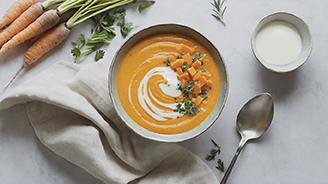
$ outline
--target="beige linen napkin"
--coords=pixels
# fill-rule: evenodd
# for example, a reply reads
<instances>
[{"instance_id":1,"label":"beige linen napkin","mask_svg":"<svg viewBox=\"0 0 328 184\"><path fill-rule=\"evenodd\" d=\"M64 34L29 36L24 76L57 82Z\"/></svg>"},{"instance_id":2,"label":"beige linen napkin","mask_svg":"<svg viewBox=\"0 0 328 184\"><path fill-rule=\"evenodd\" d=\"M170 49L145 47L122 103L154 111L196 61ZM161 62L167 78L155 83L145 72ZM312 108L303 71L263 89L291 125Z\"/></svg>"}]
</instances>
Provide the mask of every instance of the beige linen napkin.
<instances>
[{"instance_id":1,"label":"beige linen napkin","mask_svg":"<svg viewBox=\"0 0 328 184\"><path fill-rule=\"evenodd\" d=\"M0 103L0 109L8 108L16 104L25 103L28 116L36 134L43 144L56 153L71 162L81 167L94 176L107 183L149 183L153 184L160 183L219 183L212 171L196 156L176 143L161 143L145 139L137 135L128 129L115 114L109 95L107 86L108 66L101 62L85 65L79 65L63 61L55 64L45 71L29 81L12 90L7 91Z\"/></svg>"}]
</instances>

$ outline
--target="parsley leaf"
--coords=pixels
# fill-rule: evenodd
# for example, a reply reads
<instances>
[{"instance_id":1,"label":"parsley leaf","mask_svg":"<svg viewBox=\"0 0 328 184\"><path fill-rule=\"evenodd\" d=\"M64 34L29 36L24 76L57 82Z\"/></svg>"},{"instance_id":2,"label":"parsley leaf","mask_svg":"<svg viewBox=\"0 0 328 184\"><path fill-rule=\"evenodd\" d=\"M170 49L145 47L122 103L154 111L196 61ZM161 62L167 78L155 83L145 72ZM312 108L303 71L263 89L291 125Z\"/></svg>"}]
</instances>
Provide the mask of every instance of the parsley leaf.
<instances>
[{"instance_id":1,"label":"parsley leaf","mask_svg":"<svg viewBox=\"0 0 328 184\"><path fill-rule=\"evenodd\" d=\"M140 13L147 8L150 7L151 3L150 5L150 2L145 2L141 4L140 4L138 8L139 13Z\"/></svg>"},{"instance_id":2,"label":"parsley leaf","mask_svg":"<svg viewBox=\"0 0 328 184\"><path fill-rule=\"evenodd\" d=\"M105 44L110 44L112 40L116 35L115 30L113 26L117 20L121 19L123 20L117 24L120 26L122 35L125 37L132 28L132 23L125 24L125 10L118 8L113 13L107 12L93 17L92 19L96 24L93 30L92 28L90 37L86 39L84 33L78 38L77 42L71 42L75 46L71 51L72 55L75 57L74 62L76 63L82 58L96 51L95 57L94 56L95 62L104 57L104 51L97 51L100 48Z\"/></svg>"},{"instance_id":3,"label":"parsley leaf","mask_svg":"<svg viewBox=\"0 0 328 184\"><path fill-rule=\"evenodd\" d=\"M102 59L104 55L105 51L101 50L98 50L97 52L96 50L95 59L93 60L98 61L100 59Z\"/></svg>"}]
</instances>

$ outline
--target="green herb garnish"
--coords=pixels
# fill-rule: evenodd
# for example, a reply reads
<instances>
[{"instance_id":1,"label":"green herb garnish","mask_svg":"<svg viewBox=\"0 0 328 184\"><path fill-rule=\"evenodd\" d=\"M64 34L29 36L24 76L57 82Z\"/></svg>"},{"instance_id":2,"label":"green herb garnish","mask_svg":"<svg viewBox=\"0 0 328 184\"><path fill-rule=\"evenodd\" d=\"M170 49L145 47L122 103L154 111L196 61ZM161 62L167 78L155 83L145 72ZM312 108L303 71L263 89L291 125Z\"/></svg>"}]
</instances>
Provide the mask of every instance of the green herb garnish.
<instances>
[{"instance_id":1,"label":"green herb garnish","mask_svg":"<svg viewBox=\"0 0 328 184\"><path fill-rule=\"evenodd\" d=\"M178 108L173 110L175 111L173 112L177 112L181 114L194 115L201 111L200 110L196 108L193 107L194 103L195 102L190 101L188 98L184 98L183 101L183 103L178 103L176 107Z\"/></svg>"},{"instance_id":2,"label":"green herb garnish","mask_svg":"<svg viewBox=\"0 0 328 184\"><path fill-rule=\"evenodd\" d=\"M125 16L126 14L124 10L120 15L121 15L122 21L117 24L120 26L120 30L123 37L126 37L128 33L129 33L132 28L133 24L132 22L125 23Z\"/></svg>"},{"instance_id":3,"label":"green herb garnish","mask_svg":"<svg viewBox=\"0 0 328 184\"><path fill-rule=\"evenodd\" d=\"M186 70L190 68L190 66L189 68L187 61L186 63L185 61L183 66L181 66L181 70L182 69Z\"/></svg>"},{"instance_id":4,"label":"green herb garnish","mask_svg":"<svg viewBox=\"0 0 328 184\"><path fill-rule=\"evenodd\" d=\"M168 60L164 62L167 66L170 66L171 60L171 58L168 58Z\"/></svg>"},{"instance_id":5,"label":"green herb garnish","mask_svg":"<svg viewBox=\"0 0 328 184\"><path fill-rule=\"evenodd\" d=\"M97 61L100 59L102 59L104 55L105 51L101 50L100 50L96 51L96 52L94 60Z\"/></svg>"},{"instance_id":6,"label":"green herb garnish","mask_svg":"<svg viewBox=\"0 0 328 184\"><path fill-rule=\"evenodd\" d=\"M201 92L199 95L205 99L207 98L207 94L209 90L204 88L203 89L202 87Z\"/></svg>"},{"instance_id":7,"label":"green herb garnish","mask_svg":"<svg viewBox=\"0 0 328 184\"><path fill-rule=\"evenodd\" d=\"M205 159L208 161L216 160L215 159L216 155L219 155L221 152L221 146L219 146L212 138L211 140L214 146L215 147L211 149L210 154L207 155ZM218 159L217 163L218 165L216 167L217 169L223 172L225 172L224 163L221 159Z\"/></svg>"},{"instance_id":8,"label":"green herb garnish","mask_svg":"<svg viewBox=\"0 0 328 184\"><path fill-rule=\"evenodd\" d=\"M115 21L119 19L120 18L124 18L126 12L122 9L117 9L113 14L107 13L98 15L92 18L92 20L96 23L95 28L91 30L91 33L90 38L85 39L85 35L83 34L78 38L77 42L73 42L71 43L75 46L74 47L71 51L71 52L75 57L74 62L77 63L81 58L90 54L95 51L96 51L105 44L110 44L112 39L116 36L113 25ZM95 57L95 61L97 61L102 58L103 58L105 52L104 51L99 51L96 55ZM82 51L82 50L85 46L89 46L84 50L86 51Z\"/></svg>"},{"instance_id":9,"label":"green herb garnish","mask_svg":"<svg viewBox=\"0 0 328 184\"><path fill-rule=\"evenodd\" d=\"M200 57L201 53L199 52L198 51L194 57L192 57L193 61L191 62L194 62L198 60L199 58L200 60Z\"/></svg>"},{"instance_id":10,"label":"green herb garnish","mask_svg":"<svg viewBox=\"0 0 328 184\"><path fill-rule=\"evenodd\" d=\"M138 9L139 13L140 13L147 8L150 7L151 4L155 3L155 1L148 1L146 2L145 2L139 5Z\"/></svg>"},{"instance_id":11,"label":"green herb garnish","mask_svg":"<svg viewBox=\"0 0 328 184\"><path fill-rule=\"evenodd\" d=\"M217 165L218 164L216 167L217 169L223 172L225 172L224 163L221 159L218 159Z\"/></svg>"},{"instance_id":12,"label":"green herb garnish","mask_svg":"<svg viewBox=\"0 0 328 184\"><path fill-rule=\"evenodd\" d=\"M224 2L226 1L224 0L222 0L222 3L221 0L214 0L214 3L210 3L216 8L212 10L215 12L211 15L221 21L224 25L225 27L226 25L226 24L223 19L223 16L225 12L227 7L225 6L224 8L222 7Z\"/></svg>"},{"instance_id":13,"label":"green herb garnish","mask_svg":"<svg viewBox=\"0 0 328 184\"><path fill-rule=\"evenodd\" d=\"M192 81L188 81L188 83L185 88L181 88L181 86L178 87L178 88L184 95L184 97L188 97L190 92L191 93L192 93L194 89L194 82Z\"/></svg>"}]
</instances>

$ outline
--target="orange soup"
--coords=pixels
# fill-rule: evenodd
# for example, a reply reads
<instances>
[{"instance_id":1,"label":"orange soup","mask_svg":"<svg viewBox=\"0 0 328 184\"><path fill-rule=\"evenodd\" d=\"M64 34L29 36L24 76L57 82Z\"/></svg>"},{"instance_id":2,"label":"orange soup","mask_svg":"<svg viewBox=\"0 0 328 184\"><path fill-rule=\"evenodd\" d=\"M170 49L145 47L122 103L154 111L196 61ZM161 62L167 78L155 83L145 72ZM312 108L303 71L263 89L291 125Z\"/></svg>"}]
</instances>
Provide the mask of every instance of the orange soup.
<instances>
[{"instance_id":1,"label":"orange soup","mask_svg":"<svg viewBox=\"0 0 328 184\"><path fill-rule=\"evenodd\" d=\"M186 132L193 129L198 126L210 115L218 100L220 91L220 76L219 69L211 53L201 44L197 41L189 37L174 33L162 33L150 36L140 41L130 48L124 57L119 67L117 78L117 88L120 101L125 111L129 117L142 127L150 131L161 134L176 134Z\"/></svg>"}]
</instances>

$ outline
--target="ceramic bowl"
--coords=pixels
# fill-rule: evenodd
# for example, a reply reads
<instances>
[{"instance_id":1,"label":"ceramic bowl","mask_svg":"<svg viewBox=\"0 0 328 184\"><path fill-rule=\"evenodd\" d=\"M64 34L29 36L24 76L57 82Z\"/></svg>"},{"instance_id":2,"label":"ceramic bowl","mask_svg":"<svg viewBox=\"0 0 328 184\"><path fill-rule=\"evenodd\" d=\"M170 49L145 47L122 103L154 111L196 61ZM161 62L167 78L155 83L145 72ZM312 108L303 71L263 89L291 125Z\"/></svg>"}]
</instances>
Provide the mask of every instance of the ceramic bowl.
<instances>
[{"instance_id":1,"label":"ceramic bowl","mask_svg":"<svg viewBox=\"0 0 328 184\"><path fill-rule=\"evenodd\" d=\"M109 92L115 109L117 114L125 124L126 126L139 135L148 139L164 142L179 142L187 140L195 137L199 135L208 129L217 119L221 113L227 99L228 91L228 78L226 66L225 62L223 58L218 50L207 38L200 33L193 29L189 27L184 25L174 24L161 24L159 25L155 25L141 30L135 34L130 37L118 50L114 56L109 69ZM218 101L213 111L209 117L197 127L187 132L176 134L161 134L152 132L140 126L131 119L124 110L120 102L116 86L117 84L116 78L119 67L122 59L126 53L134 44L143 39L153 34L164 33L166 32L179 33L191 37L198 41L206 47L213 56L216 61L219 68L221 81L221 87Z\"/></svg>"},{"instance_id":2,"label":"ceramic bowl","mask_svg":"<svg viewBox=\"0 0 328 184\"><path fill-rule=\"evenodd\" d=\"M298 68L304 64L308 59L312 51L313 39L309 27L303 20L296 16L290 13L284 12L278 12L269 15L263 18L257 25L251 36L251 45L253 53L256 58L263 66L272 71L280 73L290 72ZM301 39L302 48L298 58L291 62L287 64L283 65L272 64L272 63L266 61L259 53L256 46L256 38L259 32L263 27L269 23L273 22L275 21L283 21L288 23L294 26L297 30L300 35Z\"/></svg>"}]
</instances>

